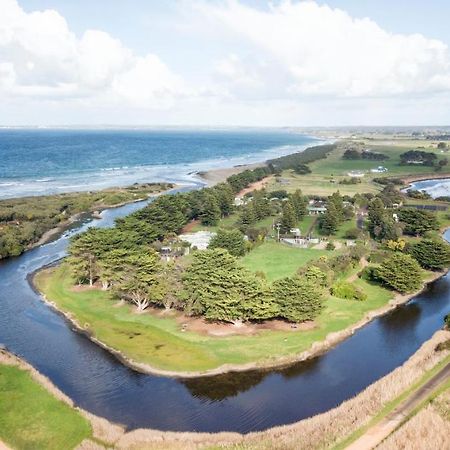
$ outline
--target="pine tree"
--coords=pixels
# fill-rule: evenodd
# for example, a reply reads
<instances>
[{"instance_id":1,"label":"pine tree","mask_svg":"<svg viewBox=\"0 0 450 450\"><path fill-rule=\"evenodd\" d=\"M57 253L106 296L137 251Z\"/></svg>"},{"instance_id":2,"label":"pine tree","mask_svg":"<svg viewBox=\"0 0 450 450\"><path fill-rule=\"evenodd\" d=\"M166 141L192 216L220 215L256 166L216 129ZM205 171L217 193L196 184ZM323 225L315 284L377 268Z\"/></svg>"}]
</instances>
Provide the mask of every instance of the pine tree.
<instances>
[{"instance_id":1,"label":"pine tree","mask_svg":"<svg viewBox=\"0 0 450 450\"><path fill-rule=\"evenodd\" d=\"M316 282L305 279L301 279L297 276L292 278L285 278L275 281L273 285L273 290L275 301L279 307L279 315L289 321L296 322L300 322L308 320L313 320L320 312L323 306L323 292Z\"/></svg>"},{"instance_id":2,"label":"pine tree","mask_svg":"<svg viewBox=\"0 0 450 450\"><path fill-rule=\"evenodd\" d=\"M330 235L334 234L337 230L339 225L339 216L336 210L335 204L332 202L327 204L327 209L325 213L321 216L319 224L321 231L326 235Z\"/></svg>"},{"instance_id":3,"label":"pine tree","mask_svg":"<svg viewBox=\"0 0 450 450\"><path fill-rule=\"evenodd\" d=\"M217 199L212 194L208 193L209 194L205 194L203 206L202 211L200 215L201 223L208 226L215 226L219 222L221 215L221 211L219 207Z\"/></svg>"},{"instance_id":4,"label":"pine tree","mask_svg":"<svg viewBox=\"0 0 450 450\"><path fill-rule=\"evenodd\" d=\"M293 228L295 228L297 222L294 208L291 201L289 200L285 202L284 203L282 208L281 227L281 231L285 233L290 231Z\"/></svg>"},{"instance_id":5,"label":"pine tree","mask_svg":"<svg viewBox=\"0 0 450 450\"><path fill-rule=\"evenodd\" d=\"M303 219L303 218L307 213L307 200L302 194L301 190L296 190L290 197L290 199L294 208L297 221L299 221Z\"/></svg>"},{"instance_id":6,"label":"pine tree","mask_svg":"<svg viewBox=\"0 0 450 450\"><path fill-rule=\"evenodd\" d=\"M243 225L244 228L248 227L252 225L256 222L257 219L253 202L251 202L246 205L242 207L242 209L239 222Z\"/></svg>"},{"instance_id":7,"label":"pine tree","mask_svg":"<svg viewBox=\"0 0 450 450\"><path fill-rule=\"evenodd\" d=\"M382 262L380 266L374 269L373 273L375 277L391 288L403 293L411 292L418 289L421 285L421 269L417 261L412 256L397 252Z\"/></svg>"},{"instance_id":8,"label":"pine tree","mask_svg":"<svg viewBox=\"0 0 450 450\"><path fill-rule=\"evenodd\" d=\"M228 250L229 253L234 256L243 256L245 253L245 245L244 236L239 230L235 229L229 230L219 229L216 234L211 240L208 247L209 249L220 248Z\"/></svg>"},{"instance_id":9,"label":"pine tree","mask_svg":"<svg viewBox=\"0 0 450 450\"><path fill-rule=\"evenodd\" d=\"M330 204L334 205L334 207L338 222L338 226L344 219L344 210L343 199L339 192L340 191L338 191L329 196L328 199L327 208Z\"/></svg>"},{"instance_id":10,"label":"pine tree","mask_svg":"<svg viewBox=\"0 0 450 450\"><path fill-rule=\"evenodd\" d=\"M266 191L258 191L254 193L252 203L253 203L256 219L260 220L270 216L271 212L271 207L270 202L266 196Z\"/></svg>"},{"instance_id":11,"label":"pine tree","mask_svg":"<svg viewBox=\"0 0 450 450\"><path fill-rule=\"evenodd\" d=\"M423 268L434 270L441 270L450 267L450 245L441 240L422 239L418 242L411 245L408 251L418 262Z\"/></svg>"}]
</instances>

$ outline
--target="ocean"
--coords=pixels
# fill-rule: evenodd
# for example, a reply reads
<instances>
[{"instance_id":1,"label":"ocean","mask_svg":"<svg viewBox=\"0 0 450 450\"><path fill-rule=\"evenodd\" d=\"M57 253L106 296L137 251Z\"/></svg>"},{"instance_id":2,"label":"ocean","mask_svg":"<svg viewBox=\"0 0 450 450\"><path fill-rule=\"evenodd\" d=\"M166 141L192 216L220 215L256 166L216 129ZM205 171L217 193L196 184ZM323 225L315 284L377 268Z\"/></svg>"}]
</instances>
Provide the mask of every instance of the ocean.
<instances>
[{"instance_id":1,"label":"ocean","mask_svg":"<svg viewBox=\"0 0 450 450\"><path fill-rule=\"evenodd\" d=\"M0 198L7 198L88 190L96 190L114 186L124 186L139 182L154 182L163 181L181 184L199 184L196 172L258 162L299 151L323 141L285 129L232 129L222 130L140 129L92 129L88 130L62 129L0 129Z\"/></svg>"}]
</instances>

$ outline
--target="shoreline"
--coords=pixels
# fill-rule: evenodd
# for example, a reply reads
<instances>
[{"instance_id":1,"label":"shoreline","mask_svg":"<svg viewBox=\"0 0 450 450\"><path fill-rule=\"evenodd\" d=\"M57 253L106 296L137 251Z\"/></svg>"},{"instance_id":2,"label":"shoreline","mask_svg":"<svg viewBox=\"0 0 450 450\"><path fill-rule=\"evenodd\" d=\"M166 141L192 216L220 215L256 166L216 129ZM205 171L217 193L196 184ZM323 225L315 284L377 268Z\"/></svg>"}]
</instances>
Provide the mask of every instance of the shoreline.
<instances>
[{"instance_id":1,"label":"shoreline","mask_svg":"<svg viewBox=\"0 0 450 450\"><path fill-rule=\"evenodd\" d=\"M167 194L172 190L181 187L173 183L173 187L170 188L155 194L149 194L145 197L123 202L113 205L103 205L96 207L92 207L85 211L74 214L64 221L55 227L47 231L41 236L37 242L30 244L22 254L28 251L48 243L55 239L59 238L69 227L78 221L81 217L86 216L92 219L99 219L102 212L106 210L119 208L127 205L144 201L154 197Z\"/></svg>"},{"instance_id":2,"label":"shoreline","mask_svg":"<svg viewBox=\"0 0 450 450\"><path fill-rule=\"evenodd\" d=\"M268 161L274 157L257 162L244 164L231 167L215 168L200 172L197 172L195 176L200 182L205 183L207 187L211 187L215 185L226 181L226 179L230 176L244 171L266 166ZM339 142L342 139L325 139L322 137L314 135L307 135L316 141L303 145L302 150L298 150L287 154L283 154L279 157L294 155L302 152L312 147L315 147L323 145L327 145Z\"/></svg>"},{"instance_id":3,"label":"shoreline","mask_svg":"<svg viewBox=\"0 0 450 450\"><path fill-rule=\"evenodd\" d=\"M368 423L384 407L408 389L434 367L448 358L449 351L436 352L436 347L450 338L450 331L441 329L437 331L412 355L402 364L387 374L375 381L353 397L327 411L293 423L272 427L265 430L245 434L226 431L211 433L202 432L164 431L148 428L139 428L127 431L123 425L117 424L91 413L76 405L74 401L57 387L45 376L23 359L5 349L0 349L0 364L11 365L28 372L35 381L56 398L72 407L88 420L92 428L92 437L81 442L79 448L99 448L97 439L109 447L121 449L144 448L150 444L154 448L161 448L177 450L205 448L244 445L248 448L259 448L262 438L269 444L269 448L277 448L277 444L284 448L308 449L327 448L345 441L346 437Z\"/></svg>"},{"instance_id":4,"label":"shoreline","mask_svg":"<svg viewBox=\"0 0 450 450\"><path fill-rule=\"evenodd\" d=\"M342 330L328 334L324 340L313 342L309 349L297 354L242 364L224 364L216 368L203 371L175 371L160 369L145 363L141 363L130 358L121 351L111 347L97 338L86 328L80 325L70 312L62 311L55 302L47 298L37 287L34 281L36 274L50 266L46 266L30 274L28 278L32 287L39 295L42 301L59 314L72 326L72 330L85 336L94 343L110 353L120 362L127 367L144 374L174 378L184 379L210 377L235 372L245 372L253 370L260 370L264 371L285 368L297 363L311 359L324 354L378 317L382 316L405 304L423 292L430 284L447 275L449 269L434 273L423 282L423 286L416 292L409 294L403 294L397 293L385 306L368 312L361 320Z\"/></svg>"}]
</instances>

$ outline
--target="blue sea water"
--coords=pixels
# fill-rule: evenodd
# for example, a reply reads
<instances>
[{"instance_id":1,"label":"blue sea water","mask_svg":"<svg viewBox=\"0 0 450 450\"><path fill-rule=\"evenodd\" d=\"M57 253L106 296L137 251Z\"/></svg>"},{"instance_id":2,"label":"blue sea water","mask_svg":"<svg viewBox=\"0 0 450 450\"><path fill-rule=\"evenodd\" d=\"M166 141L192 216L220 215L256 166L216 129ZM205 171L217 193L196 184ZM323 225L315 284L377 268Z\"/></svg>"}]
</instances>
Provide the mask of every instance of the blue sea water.
<instances>
[{"instance_id":1,"label":"blue sea water","mask_svg":"<svg viewBox=\"0 0 450 450\"><path fill-rule=\"evenodd\" d=\"M81 130L69 129L1 129L0 134L0 198L4 198L98 189L107 187L129 185L136 182L168 181L185 184L199 182L194 173L205 170L257 162L303 150L308 146L320 143L317 139L282 129L185 130L177 129L164 130L160 129Z\"/></svg>"}]
</instances>

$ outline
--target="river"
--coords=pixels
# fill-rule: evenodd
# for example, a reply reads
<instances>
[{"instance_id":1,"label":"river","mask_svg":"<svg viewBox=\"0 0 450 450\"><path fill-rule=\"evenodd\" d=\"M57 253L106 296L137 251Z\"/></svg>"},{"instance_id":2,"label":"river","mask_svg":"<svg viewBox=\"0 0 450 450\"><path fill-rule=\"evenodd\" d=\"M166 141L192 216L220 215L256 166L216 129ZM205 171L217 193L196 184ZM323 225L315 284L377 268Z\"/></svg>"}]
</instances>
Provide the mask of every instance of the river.
<instances>
[{"instance_id":1,"label":"river","mask_svg":"<svg viewBox=\"0 0 450 450\"><path fill-rule=\"evenodd\" d=\"M126 215L143 206L142 202L104 211L101 218L84 223L52 242L0 263L0 342L13 352L23 357L84 409L115 422L122 423L129 429L143 427L179 431L235 431L244 433L289 423L326 411L358 393L367 386L399 366L406 360L443 325L443 316L450 311L450 274L434 282L425 291L403 306L375 320L323 355L281 370L255 371L184 380L138 373L124 366L111 355L84 336L73 331L65 319L42 302L38 293L34 292L28 281L29 275L38 269L64 257L70 234L86 228L89 224L101 227L111 226L116 218Z\"/></svg>"}]
</instances>

